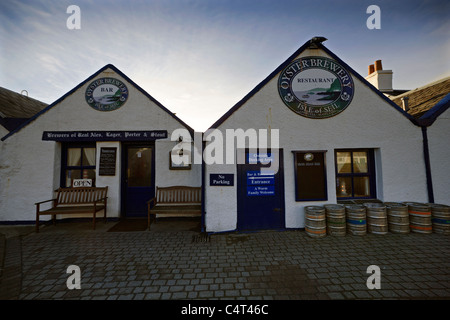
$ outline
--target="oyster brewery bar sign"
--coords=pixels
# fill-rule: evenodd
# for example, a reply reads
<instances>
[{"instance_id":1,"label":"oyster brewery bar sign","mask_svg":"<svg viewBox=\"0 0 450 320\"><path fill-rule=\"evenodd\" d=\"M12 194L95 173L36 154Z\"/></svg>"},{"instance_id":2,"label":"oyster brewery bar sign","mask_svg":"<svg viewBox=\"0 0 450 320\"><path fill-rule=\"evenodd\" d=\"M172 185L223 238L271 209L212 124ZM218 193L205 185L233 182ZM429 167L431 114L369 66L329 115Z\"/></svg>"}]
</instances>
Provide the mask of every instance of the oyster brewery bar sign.
<instances>
[{"instance_id":1,"label":"oyster brewery bar sign","mask_svg":"<svg viewBox=\"0 0 450 320\"><path fill-rule=\"evenodd\" d=\"M128 97L128 90L124 83L118 79L110 78L100 78L90 83L87 88L85 94L85 98L88 104L93 108L99 111L112 111L117 109L121 107L126 101Z\"/></svg>"},{"instance_id":2,"label":"oyster brewery bar sign","mask_svg":"<svg viewBox=\"0 0 450 320\"><path fill-rule=\"evenodd\" d=\"M354 91L354 86L351 74L335 61L324 57L303 57L292 62L281 72L278 81L279 94L286 106L296 113L307 118L320 119L332 117L343 111L350 103L353 97Z\"/></svg>"}]
</instances>

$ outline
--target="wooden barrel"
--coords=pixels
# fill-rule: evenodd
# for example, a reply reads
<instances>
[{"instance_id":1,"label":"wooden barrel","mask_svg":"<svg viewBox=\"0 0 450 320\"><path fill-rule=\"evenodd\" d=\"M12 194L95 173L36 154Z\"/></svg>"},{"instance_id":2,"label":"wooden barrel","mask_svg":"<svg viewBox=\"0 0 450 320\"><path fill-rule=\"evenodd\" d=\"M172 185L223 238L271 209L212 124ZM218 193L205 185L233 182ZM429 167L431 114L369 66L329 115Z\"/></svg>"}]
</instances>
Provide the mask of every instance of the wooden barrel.
<instances>
[{"instance_id":1,"label":"wooden barrel","mask_svg":"<svg viewBox=\"0 0 450 320\"><path fill-rule=\"evenodd\" d=\"M433 232L448 235L450 234L450 206L446 205L438 204L427 204L431 207L432 225Z\"/></svg>"},{"instance_id":2,"label":"wooden barrel","mask_svg":"<svg viewBox=\"0 0 450 320\"><path fill-rule=\"evenodd\" d=\"M367 232L375 234L388 234L388 224L386 208L385 204L377 203L363 203L366 208L367 224Z\"/></svg>"},{"instance_id":3,"label":"wooden barrel","mask_svg":"<svg viewBox=\"0 0 450 320\"><path fill-rule=\"evenodd\" d=\"M403 202L408 205L408 209L410 224L410 228L412 232L421 233L427 234L432 233L431 209L429 205L423 203L413 202Z\"/></svg>"},{"instance_id":4,"label":"wooden barrel","mask_svg":"<svg viewBox=\"0 0 450 320\"><path fill-rule=\"evenodd\" d=\"M388 227L389 231L393 233L406 234L410 232L409 220L408 205L402 203L396 202L385 202L388 220Z\"/></svg>"},{"instance_id":5,"label":"wooden barrel","mask_svg":"<svg viewBox=\"0 0 450 320\"><path fill-rule=\"evenodd\" d=\"M355 235L365 235L367 231L366 224L366 208L362 205L345 205L346 213L346 224L347 230L350 234Z\"/></svg>"},{"instance_id":6,"label":"wooden barrel","mask_svg":"<svg viewBox=\"0 0 450 320\"><path fill-rule=\"evenodd\" d=\"M328 204L323 206L326 211L327 225L327 234L334 236L345 236L346 232L346 214L344 205L334 204Z\"/></svg>"},{"instance_id":7,"label":"wooden barrel","mask_svg":"<svg viewBox=\"0 0 450 320\"><path fill-rule=\"evenodd\" d=\"M326 236L326 212L324 207L318 206L306 206L305 209L305 229L308 235L315 238L322 237Z\"/></svg>"}]
</instances>

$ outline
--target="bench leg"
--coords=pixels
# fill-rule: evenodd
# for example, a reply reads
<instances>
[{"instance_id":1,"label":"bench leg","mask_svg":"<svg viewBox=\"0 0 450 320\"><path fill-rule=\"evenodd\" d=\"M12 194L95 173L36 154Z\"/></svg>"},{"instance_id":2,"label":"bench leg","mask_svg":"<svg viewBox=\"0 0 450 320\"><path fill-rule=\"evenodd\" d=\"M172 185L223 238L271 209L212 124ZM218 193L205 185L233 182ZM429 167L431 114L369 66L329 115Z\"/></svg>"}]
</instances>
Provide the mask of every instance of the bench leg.
<instances>
[{"instance_id":1,"label":"bench leg","mask_svg":"<svg viewBox=\"0 0 450 320\"><path fill-rule=\"evenodd\" d=\"M95 230L96 216L96 212L94 212L93 217L93 229Z\"/></svg>"}]
</instances>

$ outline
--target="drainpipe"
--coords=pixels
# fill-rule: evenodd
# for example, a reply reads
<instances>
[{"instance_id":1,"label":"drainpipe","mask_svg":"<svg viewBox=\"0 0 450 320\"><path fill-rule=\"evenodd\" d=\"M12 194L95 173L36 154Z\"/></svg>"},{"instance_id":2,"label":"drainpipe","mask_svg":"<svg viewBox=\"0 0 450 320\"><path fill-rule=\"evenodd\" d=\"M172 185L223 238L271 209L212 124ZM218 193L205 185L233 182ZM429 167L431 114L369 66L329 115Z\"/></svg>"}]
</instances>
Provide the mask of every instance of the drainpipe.
<instances>
[{"instance_id":1,"label":"drainpipe","mask_svg":"<svg viewBox=\"0 0 450 320\"><path fill-rule=\"evenodd\" d=\"M425 165L427 184L428 198L428 202L430 203L434 203L434 195L432 182L432 178L430 162L429 147L428 142L427 131L427 127L425 126L421 126L423 139L423 146Z\"/></svg>"},{"instance_id":2,"label":"drainpipe","mask_svg":"<svg viewBox=\"0 0 450 320\"><path fill-rule=\"evenodd\" d=\"M201 196L201 204L202 208L201 215L201 231L202 233L206 231L205 224L205 217L206 213L205 208L205 188L206 184L205 177L205 163L203 155L204 149L206 144L203 140L203 135L202 133L201 145L201 149L202 167L201 171L202 175Z\"/></svg>"}]
</instances>

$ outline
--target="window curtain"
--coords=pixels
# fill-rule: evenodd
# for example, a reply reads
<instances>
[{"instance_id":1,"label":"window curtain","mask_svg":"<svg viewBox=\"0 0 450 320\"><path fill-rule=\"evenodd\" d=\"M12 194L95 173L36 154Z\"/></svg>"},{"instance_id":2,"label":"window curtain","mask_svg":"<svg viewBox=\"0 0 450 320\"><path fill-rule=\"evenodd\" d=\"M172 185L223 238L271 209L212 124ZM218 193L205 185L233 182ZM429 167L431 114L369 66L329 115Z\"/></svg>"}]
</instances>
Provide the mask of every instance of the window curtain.
<instances>
[{"instance_id":1,"label":"window curtain","mask_svg":"<svg viewBox=\"0 0 450 320\"><path fill-rule=\"evenodd\" d=\"M70 166L80 166L81 164L81 149L79 148L69 148L68 151L68 156L67 165Z\"/></svg>"},{"instance_id":2,"label":"window curtain","mask_svg":"<svg viewBox=\"0 0 450 320\"><path fill-rule=\"evenodd\" d=\"M337 155L338 160L337 163L337 167L338 173L351 173L351 153L349 152L338 152Z\"/></svg>"},{"instance_id":3,"label":"window curtain","mask_svg":"<svg viewBox=\"0 0 450 320\"><path fill-rule=\"evenodd\" d=\"M94 148L84 148L84 154L85 158L87 161L87 163L83 163L84 166L88 165L90 166L94 166L96 162L96 149Z\"/></svg>"}]
</instances>

